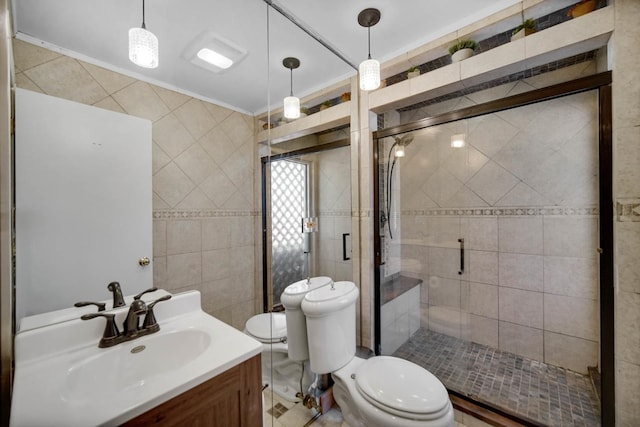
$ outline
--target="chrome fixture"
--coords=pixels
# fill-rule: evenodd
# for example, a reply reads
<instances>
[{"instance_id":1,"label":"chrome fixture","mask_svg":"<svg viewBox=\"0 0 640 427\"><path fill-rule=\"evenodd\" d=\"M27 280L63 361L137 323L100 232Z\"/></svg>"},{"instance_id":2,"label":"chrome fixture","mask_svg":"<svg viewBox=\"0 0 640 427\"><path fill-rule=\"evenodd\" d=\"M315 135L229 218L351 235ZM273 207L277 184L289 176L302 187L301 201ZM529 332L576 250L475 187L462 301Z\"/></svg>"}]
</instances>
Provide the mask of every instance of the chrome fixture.
<instances>
[{"instance_id":1,"label":"chrome fixture","mask_svg":"<svg viewBox=\"0 0 640 427\"><path fill-rule=\"evenodd\" d=\"M160 328L153 311L154 306L159 302L169 300L172 295L166 295L146 305L141 299L134 299L130 306L126 317L123 323L123 332L121 333L117 327L115 319L116 313L102 313L102 312L86 314L81 317L82 320L89 320L98 317L105 317L106 321L103 335L98 344L99 348L106 348L147 335L158 332ZM139 318L146 313L142 328L139 324ZM152 290L148 290L139 295L141 295Z\"/></svg>"},{"instance_id":2,"label":"chrome fixture","mask_svg":"<svg viewBox=\"0 0 640 427\"><path fill-rule=\"evenodd\" d=\"M293 69L297 69L300 65L299 59L292 57L288 57L283 59L283 65L290 70L290 96L285 97L283 102L284 106L284 117L288 119L296 119L300 117L300 101L298 97L293 96L293 90L292 77Z\"/></svg>"},{"instance_id":3,"label":"chrome fixture","mask_svg":"<svg viewBox=\"0 0 640 427\"><path fill-rule=\"evenodd\" d=\"M158 68L158 40L156 36L146 29L145 20L145 0L142 0L142 23L140 28L135 27L129 30L129 59L136 65L146 68Z\"/></svg>"},{"instance_id":4,"label":"chrome fixture","mask_svg":"<svg viewBox=\"0 0 640 427\"><path fill-rule=\"evenodd\" d=\"M379 10L374 8L367 8L360 12L358 16L358 23L362 26L367 28L368 34L368 59L360 63L359 67L360 81L359 85L361 90L369 91L376 89L380 86L380 62L371 58L370 39L370 28L379 22L381 15Z\"/></svg>"},{"instance_id":5,"label":"chrome fixture","mask_svg":"<svg viewBox=\"0 0 640 427\"><path fill-rule=\"evenodd\" d=\"M107 289L113 293L113 304L112 308L115 308L120 307L125 305L125 304L121 289L119 282L112 282L108 284Z\"/></svg>"},{"instance_id":6,"label":"chrome fixture","mask_svg":"<svg viewBox=\"0 0 640 427\"><path fill-rule=\"evenodd\" d=\"M386 216L381 217L382 226L386 221L389 231L389 237L393 239L391 228L391 208L392 188L393 172L397 159L405 156L405 148L412 142L414 137L413 134L408 134L401 137L394 137L395 141L390 148L388 155L386 181L387 196L386 205ZM394 153L393 163L391 160L392 153ZM389 167L389 162L392 165Z\"/></svg>"}]
</instances>

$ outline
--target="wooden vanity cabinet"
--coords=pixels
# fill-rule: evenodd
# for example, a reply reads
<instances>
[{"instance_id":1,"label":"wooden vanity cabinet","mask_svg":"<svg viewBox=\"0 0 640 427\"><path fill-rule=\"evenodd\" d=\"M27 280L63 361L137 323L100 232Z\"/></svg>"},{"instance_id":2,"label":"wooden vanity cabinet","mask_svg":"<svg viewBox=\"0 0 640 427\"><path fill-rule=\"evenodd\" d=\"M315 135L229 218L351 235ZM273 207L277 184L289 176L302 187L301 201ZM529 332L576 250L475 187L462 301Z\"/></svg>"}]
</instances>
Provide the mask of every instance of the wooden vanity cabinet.
<instances>
[{"instance_id":1,"label":"wooden vanity cabinet","mask_svg":"<svg viewBox=\"0 0 640 427\"><path fill-rule=\"evenodd\" d=\"M123 424L123 426L186 426L209 427L261 427L263 416L262 411L261 356L257 355L238 365L162 404Z\"/></svg>"}]
</instances>

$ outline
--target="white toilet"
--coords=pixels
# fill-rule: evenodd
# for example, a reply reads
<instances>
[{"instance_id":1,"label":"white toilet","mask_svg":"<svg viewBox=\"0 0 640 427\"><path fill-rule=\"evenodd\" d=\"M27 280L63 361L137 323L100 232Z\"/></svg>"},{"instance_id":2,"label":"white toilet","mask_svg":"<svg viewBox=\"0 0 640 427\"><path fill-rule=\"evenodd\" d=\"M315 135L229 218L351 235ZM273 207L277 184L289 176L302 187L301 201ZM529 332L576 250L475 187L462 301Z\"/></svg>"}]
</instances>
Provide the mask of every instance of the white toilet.
<instances>
[{"instance_id":1,"label":"white toilet","mask_svg":"<svg viewBox=\"0 0 640 427\"><path fill-rule=\"evenodd\" d=\"M300 380L303 375L303 362L295 361L288 358L287 331L285 313L264 313L253 316L246 322L244 332L264 344L261 355L262 381L263 385L268 385L273 391L286 400L296 402L300 400L296 395L300 390ZM312 381L312 376L307 365L303 381L304 391Z\"/></svg>"},{"instance_id":2,"label":"white toilet","mask_svg":"<svg viewBox=\"0 0 640 427\"><path fill-rule=\"evenodd\" d=\"M308 344L311 370L317 374L331 373L335 382L333 392L336 402L340 405L345 421L352 427L455 427L453 408L445 388L437 378L422 367L403 359L386 356L378 356L365 360L355 356L355 323L356 319L355 304L358 297L358 290L353 282L337 282L331 286L323 287L306 294L301 306L306 317L307 331L305 336L288 334L289 345L308 336Z\"/></svg>"}]
</instances>

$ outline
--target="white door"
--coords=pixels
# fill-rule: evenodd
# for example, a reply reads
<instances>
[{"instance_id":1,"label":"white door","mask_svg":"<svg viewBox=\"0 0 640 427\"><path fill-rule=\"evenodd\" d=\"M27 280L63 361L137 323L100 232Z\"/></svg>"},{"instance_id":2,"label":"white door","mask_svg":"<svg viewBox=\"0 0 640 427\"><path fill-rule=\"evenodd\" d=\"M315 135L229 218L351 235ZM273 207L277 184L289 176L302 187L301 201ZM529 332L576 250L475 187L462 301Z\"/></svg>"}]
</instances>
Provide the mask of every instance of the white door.
<instances>
[{"instance_id":1,"label":"white door","mask_svg":"<svg viewBox=\"0 0 640 427\"><path fill-rule=\"evenodd\" d=\"M78 301L97 301L109 299L108 282L119 281L124 294L134 294L152 286L152 265L141 266L138 259L145 257L152 259L152 200L151 121L28 91L16 89L16 137L15 150L16 192L16 318L71 307Z\"/></svg>"}]
</instances>

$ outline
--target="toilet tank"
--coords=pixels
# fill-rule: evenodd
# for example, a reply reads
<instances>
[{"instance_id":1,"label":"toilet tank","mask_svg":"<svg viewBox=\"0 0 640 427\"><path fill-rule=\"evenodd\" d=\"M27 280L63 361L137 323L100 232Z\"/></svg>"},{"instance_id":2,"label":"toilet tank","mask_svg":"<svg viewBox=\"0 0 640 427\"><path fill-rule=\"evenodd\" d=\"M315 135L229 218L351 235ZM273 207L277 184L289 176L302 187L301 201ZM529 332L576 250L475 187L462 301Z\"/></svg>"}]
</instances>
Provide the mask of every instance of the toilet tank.
<instances>
[{"instance_id":1,"label":"toilet tank","mask_svg":"<svg viewBox=\"0 0 640 427\"><path fill-rule=\"evenodd\" d=\"M346 281L341 281L306 294L301 304L302 310L306 316L309 354L311 369L315 374L324 374L332 372L343 367L354 357L356 349L356 303L359 293L355 283Z\"/></svg>"},{"instance_id":2,"label":"toilet tank","mask_svg":"<svg viewBox=\"0 0 640 427\"><path fill-rule=\"evenodd\" d=\"M307 340L307 334L306 319L304 314L301 310L301 304L303 299L306 294L317 289L324 287L333 283L331 277L322 276L310 278L309 280L304 279L287 286L281 295L280 300L285 308L287 332L288 357L293 360L302 361L309 359L309 354Z\"/></svg>"}]
</instances>

